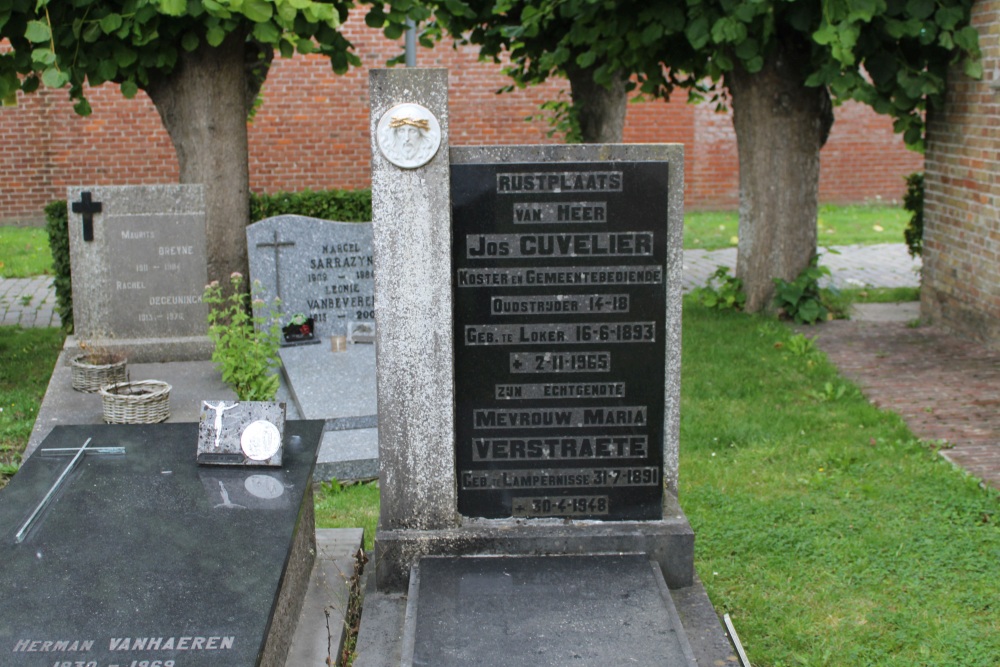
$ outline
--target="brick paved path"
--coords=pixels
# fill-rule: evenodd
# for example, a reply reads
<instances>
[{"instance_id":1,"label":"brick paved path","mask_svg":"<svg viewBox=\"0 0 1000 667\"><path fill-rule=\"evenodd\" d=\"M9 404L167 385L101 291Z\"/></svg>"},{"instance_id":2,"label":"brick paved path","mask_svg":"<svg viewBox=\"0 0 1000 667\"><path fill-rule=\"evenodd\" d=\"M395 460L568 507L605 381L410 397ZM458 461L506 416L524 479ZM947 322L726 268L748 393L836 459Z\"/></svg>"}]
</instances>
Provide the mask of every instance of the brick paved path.
<instances>
[{"instance_id":1,"label":"brick paved path","mask_svg":"<svg viewBox=\"0 0 1000 667\"><path fill-rule=\"evenodd\" d=\"M56 300L52 276L39 276L31 278L16 279L10 278L0 279L0 326L8 326L19 325L23 327L59 327L62 321L55 310Z\"/></svg>"},{"instance_id":2,"label":"brick paved path","mask_svg":"<svg viewBox=\"0 0 1000 667\"><path fill-rule=\"evenodd\" d=\"M955 446L942 451L944 457L1000 490L1000 352L971 341L958 338L935 326L910 327L904 322L881 322L849 320L825 323L809 333L818 336L817 343L843 375L856 383L876 406L897 412L920 439L935 441L943 440Z\"/></svg>"},{"instance_id":3,"label":"brick paved path","mask_svg":"<svg viewBox=\"0 0 1000 667\"><path fill-rule=\"evenodd\" d=\"M820 248L820 265L830 269L831 275L823 279L822 284L831 284L837 288L865 287L918 287L921 261L910 257L904 243L864 246L840 246L833 248L834 253ZM720 266L728 266L734 274L738 250L734 247L714 251L696 250L684 250L683 288L685 292L704 285L710 275Z\"/></svg>"}]
</instances>

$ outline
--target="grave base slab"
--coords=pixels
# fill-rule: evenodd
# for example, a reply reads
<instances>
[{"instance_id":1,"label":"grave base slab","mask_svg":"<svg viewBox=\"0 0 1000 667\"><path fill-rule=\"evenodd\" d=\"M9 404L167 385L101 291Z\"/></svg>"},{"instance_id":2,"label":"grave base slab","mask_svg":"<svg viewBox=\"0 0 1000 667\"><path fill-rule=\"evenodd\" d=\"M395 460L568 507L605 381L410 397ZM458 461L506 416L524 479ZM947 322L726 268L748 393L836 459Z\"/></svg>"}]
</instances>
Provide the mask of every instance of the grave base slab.
<instances>
[{"instance_id":1,"label":"grave base slab","mask_svg":"<svg viewBox=\"0 0 1000 667\"><path fill-rule=\"evenodd\" d=\"M640 664L661 664L705 667L735 663L736 656L698 578L688 588L669 590L646 554L566 557L540 557L424 558L409 583L409 594L377 592L369 579L354 665L358 667L395 667L399 665L501 664L510 665L599 665L623 663L631 656ZM465 661L462 655L470 650L477 660ZM626 612L613 610L616 605L628 605ZM630 633L638 633L640 646Z\"/></svg>"},{"instance_id":2,"label":"grave base slab","mask_svg":"<svg viewBox=\"0 0 1000 667\"><path fill-rule=\"evenodd\" d=\"M497 520L465 519L461 526L438 530L386 530L380 526L376 533L374 554L376 583L379 591L400 593L406 589L411 567L423 557L433 555L461 556L470 555L574 555L620 553L645 553L659 565L669 588L683 588L691 585L694 577L694 533L688 521L671 495L667 494L664 520L627 522L568 521L561 519L513 519Z\"/></svg>"},{"instance_id":3,"label":"grave base slab","mask_svg":"<svg viewBox=\"0 0 1000 667\"><path fill-rule=\"evenodd\" d=\"M211 360L215 344L206 336L185 336L168 338L91 338L86 341L88 347L126 358L131 363L151 363L197 361ZM64 348L70 358L83 353L79 338L71 335L65 341Z\"/></svg>"}]
</instances>

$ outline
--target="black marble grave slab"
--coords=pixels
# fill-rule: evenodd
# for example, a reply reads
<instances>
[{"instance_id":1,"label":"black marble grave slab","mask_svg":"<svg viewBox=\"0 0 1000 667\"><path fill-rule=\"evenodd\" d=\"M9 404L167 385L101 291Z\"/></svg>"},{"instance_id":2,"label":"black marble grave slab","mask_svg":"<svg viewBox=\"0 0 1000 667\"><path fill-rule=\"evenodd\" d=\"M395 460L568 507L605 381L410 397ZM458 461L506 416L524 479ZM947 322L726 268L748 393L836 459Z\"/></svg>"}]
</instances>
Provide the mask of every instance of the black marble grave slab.
<instances>
[{"instance_id":1,"label":"black marble grave slab","mask_svg":"<svg viewBox=\"0 0 1000 667\"><path fill-rule=\"evenodd\" d=\"M245 667L278 663L268 645L279 627L296 624L282 588L307 564L300 562L301 544L313 535L311 478L324 422L287 421L281 468L211 468L195 464L198 423L139 426L58 426L25 463L0 496L0 665L47 667L78 664L89 667ZM87 453L63 479L48 505L25 530L25 523L72 460L72 452L53 453L47 450L80 448L90 438L88 448L122 448L123 452Z\"/></svg>"},{"instance_id":2,"label":"black marble grave slab","mask_svg":"<svg viewBox=\"0 0 1000 667\"><path fill-rule=\"evenodd\" d=\"M602 667L627 664L649 666L696 667L694 656L658 566L643 554L620 555L501 557L428 557L421 559L411 578L401 660L403 667L453 667L473 665Z\"/></svg>"},{"instance_id":3,"label":"black marble grave slab","mask_svg":"<svg viewBox=\"0 0 1000 667\"><path fill-rule=\"evenodd\" d=\"M666 316L666 286L668 162L623 162L452 164L456 449L459 512L465 516L495 518L553 517L610 520L657 520L662 518Z\"/></svg>"}]
</instances>

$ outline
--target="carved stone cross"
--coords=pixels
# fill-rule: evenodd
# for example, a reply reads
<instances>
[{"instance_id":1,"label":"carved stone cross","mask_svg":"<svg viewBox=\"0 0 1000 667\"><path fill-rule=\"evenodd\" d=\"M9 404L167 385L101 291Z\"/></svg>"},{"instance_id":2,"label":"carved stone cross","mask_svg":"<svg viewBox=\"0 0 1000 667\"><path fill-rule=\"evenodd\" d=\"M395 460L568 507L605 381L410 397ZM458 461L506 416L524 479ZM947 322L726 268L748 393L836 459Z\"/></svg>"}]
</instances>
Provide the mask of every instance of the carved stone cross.
<instances>
[{"instance_id":1,"label":"carved stone cross","mask_svg":"<svg viewBox=\"0 0 1000 667\"><path fill-rule=\"evenodd\" d=\"M275 273L275 280L276 296L283 301L281 286L280 259L280 249L283 247L295 246L295 243L291 241L279 241L278 236L278 231L276 228L273 233L273 241L269 243L257 243L256 247L261 248L270 247L274 247ZM279 311L282 309L279 306Z\"/></svg>"},{"instance_id":2,"label":"carved stone cross","mask_svg":"<svg viewBox=\"0 0 1000 667\"><path fill-rule=\"evenodd\" d=\"M93 218L94 214L102 212L102 203L92 201L92 192L88 191L81 192L81 201L72 203L72 212L82 214L83 220L83 240L87 242L92 242L94 237L93 226Z\"/></svg>"}]
</instances>

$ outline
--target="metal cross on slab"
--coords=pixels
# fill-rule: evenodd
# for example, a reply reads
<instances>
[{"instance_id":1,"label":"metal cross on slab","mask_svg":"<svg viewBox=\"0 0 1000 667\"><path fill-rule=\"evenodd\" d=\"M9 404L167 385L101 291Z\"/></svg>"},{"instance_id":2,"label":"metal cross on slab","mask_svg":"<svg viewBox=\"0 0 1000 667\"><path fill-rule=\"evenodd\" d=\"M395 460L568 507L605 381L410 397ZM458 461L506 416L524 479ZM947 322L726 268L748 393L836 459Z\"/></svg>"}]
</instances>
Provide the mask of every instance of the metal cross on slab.
<instances>
[{"instance_id":1,"label":"metal cross on slab","mask_svg":"<svg viewBox=\"0 0 1000 667\"><path fill-rule=\"evenodd\" d=\"M90 242L94 240L93 224L93 218L94 214L102 212L102 203L92 201L92 193L88 191L81 192L81 201L72 203L72 212L82 214L83 220L83 241Z\"/></svg>"},{"instance_id":2,"label":"metal cross on slab","mask_svg":"<svg viewBox=\"0 0 1000 667\"><path fill-rule=\"evenodd\" d=\"M73 453L73 459L70 461L28 518L21 526L15 536L15 543L22 543L41 514L55 495L71 472L75 469L82 457L86 454L124 455L126 450L122 447L111 447L87 448L93 438L88 438L80 448L56 448L39 450L40 454L55 456L67 456Z\"/></svg>"},{"instance_id":3,"label":"metal cross on slab","mask_svg":"<svg viewBox=\"0 0 1000 667\"><path fill-rule=\"evenodd\" d=\"M275 280L276 296L283 301L281 288L280 257L280 249L283 247L295 246L295 243L290 241L279 241L278 236L278 229L273 230L273 241L270 243L257 243L256 247L261 248L270 247L274 247L275 273ZM278 310L281 311L280 305Z\"/></svg>"}]
</instances>

